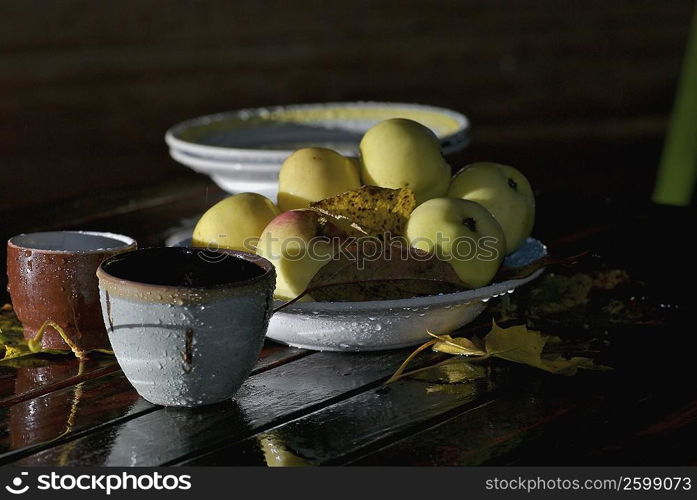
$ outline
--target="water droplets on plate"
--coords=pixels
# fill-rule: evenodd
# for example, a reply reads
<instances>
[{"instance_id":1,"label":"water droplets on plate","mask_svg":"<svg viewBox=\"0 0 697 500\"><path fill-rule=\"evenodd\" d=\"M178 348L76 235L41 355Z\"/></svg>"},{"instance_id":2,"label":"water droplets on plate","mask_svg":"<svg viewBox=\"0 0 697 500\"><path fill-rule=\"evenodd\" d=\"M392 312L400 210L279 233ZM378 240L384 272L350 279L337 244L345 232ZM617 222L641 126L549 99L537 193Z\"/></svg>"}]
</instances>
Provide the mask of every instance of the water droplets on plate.
<instances>
[{"instance_id":1,"label":"water droplets on plate","mask_svg":"<svg viewBox=\"0 0 697 500\"><path fill-rule=\"evenodd\" d=\"M297 302L271 316L267 337L292 346L321 351L369 351L395 349L419 344L429 339L426 329L436 333L448 333L474 320L487 306L492 297L510 293L519 287L539 277L545 269L539 269L525 278L509 280L468 291L407 299L358 302ZM505 265L512 267L522 267L547 255L546 245L535 239L529 237L525 244L505 259ZM282 303L276 300L276 306Z\"/></svg>"}]
</instances>

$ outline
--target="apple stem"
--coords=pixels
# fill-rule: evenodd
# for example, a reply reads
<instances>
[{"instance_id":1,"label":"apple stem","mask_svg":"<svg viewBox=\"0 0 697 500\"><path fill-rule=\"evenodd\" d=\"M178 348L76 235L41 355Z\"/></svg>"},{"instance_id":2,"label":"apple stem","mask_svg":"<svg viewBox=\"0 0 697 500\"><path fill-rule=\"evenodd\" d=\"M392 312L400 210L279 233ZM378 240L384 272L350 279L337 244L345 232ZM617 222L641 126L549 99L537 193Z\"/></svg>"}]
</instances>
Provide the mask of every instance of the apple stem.
<instances>
[{"instance_id":1,"label":"apple stem","mask_svg":"<svg viewBox=\"0 0 697 500\"><path fill-rule=\"evenodd\" d=\"M464 218L462 222L470 231L475 232L476 232L476 223L475 219L471 217L466 217L468 218Z\"/></svg>"}]
</instances>

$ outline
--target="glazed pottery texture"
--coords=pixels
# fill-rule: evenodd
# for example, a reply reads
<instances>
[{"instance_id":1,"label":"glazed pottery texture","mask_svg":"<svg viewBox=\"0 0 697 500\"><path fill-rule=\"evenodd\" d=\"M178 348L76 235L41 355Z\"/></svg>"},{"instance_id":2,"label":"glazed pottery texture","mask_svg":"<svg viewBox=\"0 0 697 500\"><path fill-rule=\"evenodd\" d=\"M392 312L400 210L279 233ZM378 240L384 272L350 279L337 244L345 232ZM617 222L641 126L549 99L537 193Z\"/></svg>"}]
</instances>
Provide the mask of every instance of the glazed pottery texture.
<instances>
[{"instance_id":1,"label":"glazed pottery texture","mask_svg":"<svg viewBox=\"0 0 697 500\"><path fill-rule=\"evenodd\" d=\"M57 231L22 234L11 238L7 244L7 262L8 288L14 309L24 328L25 339L32 339L47 319L62 327L70 340L81 350L108 349L109 343L102 319L99 301L98 284L95 271L104 259L136 248L136 241L126 236L109 233L78 231ZM41 346L45 349L70 350L55 328L49 326L44 331Z\"/></svg>"},{"instance_id":2,"label":"glazed pottery texture","mask_svg":"<svg viewBox=\"0 0 697 500\"><path fill-rule=\"evenodd\" d=\"M498 282L479 288L460 292L402 299L356 302L296 302L275 313L271 319L267 334L268 338L296 347L324 351L377 351L401 348L421 344L431 339L428 332L439 333L451 332L473 321L486 307L489 299L509 293L540 276L545 269L539 269L526 277ZM515 252L506 257L504 264L509 269L524 267L548 255L544 243L529 237L527 242Z\"/></svg>"},{"instance_id":3,"label":"glazed pottery texture","mask_svg":"<svg viewBox=\"0 0 697 500\"><path fill-rule=\"evenodd\" d=\"M233 251L212 252L200 249L184 248L151 248L120 255L105 261L97 271L104 320L115 355L126 376L142 397L154 404L190 407L216 403L231 398L246 379L258 358L271 314L272 296L275 285L275 271L271 263L255 255Z\"/></svg>"}]
</instances>

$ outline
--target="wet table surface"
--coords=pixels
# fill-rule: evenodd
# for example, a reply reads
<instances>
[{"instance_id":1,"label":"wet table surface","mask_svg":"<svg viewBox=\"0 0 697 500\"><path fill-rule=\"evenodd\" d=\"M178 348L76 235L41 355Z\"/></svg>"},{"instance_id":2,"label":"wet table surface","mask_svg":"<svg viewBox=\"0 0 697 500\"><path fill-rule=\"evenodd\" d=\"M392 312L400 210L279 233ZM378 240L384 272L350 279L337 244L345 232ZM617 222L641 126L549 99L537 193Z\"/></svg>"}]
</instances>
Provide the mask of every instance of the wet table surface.
<instances>
[{"instance_id":1,"label":"wet table surface","mask_svg":"<svg viewBox=\"0 0 697 500\"><path fill-rule=\"evenodd\" d=\"M311 352L267 342L252 374L232 401L193 410L165 408L149 404L135 393L112 356L97 354L81 362L69 356L41 355L0 363L0 462L17 465L484 465L603 465L616 464L685 465L697 463L697 386L694 382L695 342L691 313L693 296L692 245L685 235L694 229L694 209L658 207L635 202L585 198L573 193L539 194L536 234L558 256L586 254L574 268L549 268L542 278L513 294L508 304L493 301L486 312L460 333L467 335L484 333L494 316L509 325L527 322L530 327L560 338L569 351L582 352L613 368L609 371L584 371L570 378L499 360L486 361L476 379L457 383L435 368L384 386L411 350L370 353ZM181 220L198 214L223 194L207 182L199 180L115 193L109 200L81 201L42 212L9 215L1 236L42 228L77 228L121 232L136 237L142 246L158 245ZM422 368L440 362L442 355L426 354L417 361Z\"/></svg>"}]
</instances>

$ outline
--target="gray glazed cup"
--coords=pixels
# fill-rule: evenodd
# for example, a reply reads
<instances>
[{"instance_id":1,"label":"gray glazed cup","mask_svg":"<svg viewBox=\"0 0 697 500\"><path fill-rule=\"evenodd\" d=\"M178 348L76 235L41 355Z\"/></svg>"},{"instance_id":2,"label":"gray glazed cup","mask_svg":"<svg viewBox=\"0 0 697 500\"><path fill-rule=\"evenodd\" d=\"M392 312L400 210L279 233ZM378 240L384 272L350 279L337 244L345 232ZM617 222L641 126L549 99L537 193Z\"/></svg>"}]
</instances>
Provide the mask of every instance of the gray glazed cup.
<instances>
[{"instance_id":1,"label":"gray glazed cup","mask_svg":"<svg viewBox=\"0 0 697 500\"><path fill-rule=\"evenodd\" d=\"M119 363L127 378L144 399L157 405L191 407L221 402L232 397L248 376L260 353L271 313L273 292L275 285L275 270L270 262L256 255L235 251L212 252L208 250L170 247L142 249L113 257L103 262L97 271L103 317L112 347Z\"/></svg>"}]
</instances>

